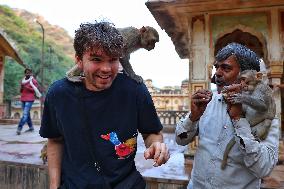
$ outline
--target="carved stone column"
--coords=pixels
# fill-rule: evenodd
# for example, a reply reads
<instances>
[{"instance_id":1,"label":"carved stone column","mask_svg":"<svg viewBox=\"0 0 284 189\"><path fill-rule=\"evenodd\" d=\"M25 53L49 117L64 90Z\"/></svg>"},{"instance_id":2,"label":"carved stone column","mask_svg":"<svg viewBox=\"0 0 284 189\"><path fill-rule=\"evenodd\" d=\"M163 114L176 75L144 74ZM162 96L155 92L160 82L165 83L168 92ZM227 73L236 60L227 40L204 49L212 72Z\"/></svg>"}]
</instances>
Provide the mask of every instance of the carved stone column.
<instances>
[{"instance_id":1,"label":"carved stone column","mask_svg":"<svg viewBox=\"0 0 284 189\"><path fill-rule=\"evenodd\" d=\"M210 59L209 56L210 51L209 48L209 20L208 15L196 15L188 18L188 26L189 42L190 46L189 51L189 91L191 92L190 96L198 90L201 89L209 89L209 83L211 77L209 67L208 67ZM198 136L192 143L188 145L188 149L184 154L186 158L193 156L198 145Z\"/></svg>"},{"instance_id":2,"label":"carved stone column","mask_svg":"<svg viewBox=\"0 0 284 189\"><path fill-rule=\"evenodd\" d=\"M268 40L268 71L269 69L268 75L269 81L271 84L278 85L282 84L281 79L282 81L283 75L283 58L284 60L282 49L283 51L283 41L281 44L280 23L279 10L276 8L272 8L270 13L271 15L270 19L271 23L270 27L271 33L270 37L271 36L270 40ZM282 102L283 104L281 97L281 90L282 92L284 91L280 89L280 90L276 90L274 91L274 95L276 106L276 115L280 120L280 124L282 121L282 117L281 115L283 111L282 108L283 107ZM282 124L282 128L279 132L283 132L283 126Z\"/></svg>"}]
</instances>

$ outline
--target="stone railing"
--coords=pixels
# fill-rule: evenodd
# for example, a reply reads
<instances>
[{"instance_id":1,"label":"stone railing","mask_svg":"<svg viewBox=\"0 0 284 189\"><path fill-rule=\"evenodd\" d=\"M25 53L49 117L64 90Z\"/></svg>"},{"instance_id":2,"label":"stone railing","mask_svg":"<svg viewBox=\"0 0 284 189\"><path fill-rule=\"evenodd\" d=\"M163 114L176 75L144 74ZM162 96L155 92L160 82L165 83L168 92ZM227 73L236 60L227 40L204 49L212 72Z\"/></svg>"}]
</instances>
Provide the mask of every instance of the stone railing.
<instances>
[{"instance_id":1,"label":"stone railing","mask_svg":"<svg viewBox=\"0 0 284 189\"><path fill-rule=\"evenodd\" d=\"M174 132L176 124L177 124L180 119L181 118L185 116L188 112L189 111L157 111L158 117L159 115L160 120L164 127L164 132Z\"/></svg>"}]
</instances>

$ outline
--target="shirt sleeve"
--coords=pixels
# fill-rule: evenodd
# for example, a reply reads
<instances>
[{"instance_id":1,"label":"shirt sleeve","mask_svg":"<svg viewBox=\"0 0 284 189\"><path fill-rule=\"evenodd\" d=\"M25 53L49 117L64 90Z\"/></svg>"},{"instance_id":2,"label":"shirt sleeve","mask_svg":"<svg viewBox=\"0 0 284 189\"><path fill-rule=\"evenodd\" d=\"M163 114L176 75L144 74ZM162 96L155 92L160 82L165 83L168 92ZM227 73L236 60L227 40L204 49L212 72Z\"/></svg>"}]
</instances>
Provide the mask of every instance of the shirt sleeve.
<instances>
[{"instance_id":1,"label":"shirt sleeve","mask_svg":"<svg viewBox=\"0 0 284 189\"><path fill-rule=\"evenodd\" d=\"M175 137L177 144L182 145L186 145L193 141L194 137L198 134L198 121L192 122L190 119L190 113L188 113L184 118L180 119L181 120L177 123L175 131Z\"/></svg>"},{"instance_id":2,"label":"shirt sleeve","mask_svg":"<svg viewBox=\"0 0 284 189\"><path fill-rule=\"evenodd\" d=\"M142 85L138 85L137 95L138 115L138 131L143 134L157 133L162 130L163 127L160 121L158 116L151 96L148 90L144 84L140 84Z\"/></svg>"},{"instance_id":3,"label":"shirt sleeve","mask_svg":"<svg viewBox=\"0 0 284 189\"><path fill-rule=\"evenodd\" d=\"M272 122L270 127L269 132L265 140L258 142L251 133L250 125L245 118L241 118L241 119L233 123L236 133L236 141L238 144L242 153L244 154L244 162L247 167L251 170L256 177L261 178L269 175L276 164L278 160L279 133L279 120L275 118Z\"/></svg>"},{"instance_id":4,"label":"shirt sleeve","mask_svg":"<svg viewBox=\"0 0 284 189\"><path fill-rule=\"evenodd\" d=\"M41 125L39 133L41 137L46 138L57 138L63 135L61 133L60 131L57 118L55 109L52 102L52 98L51 97L53 96L50 91L49 91L46 96L46 98L44 104L43 114L42 118Z\"/></svg>"}]
</instances>

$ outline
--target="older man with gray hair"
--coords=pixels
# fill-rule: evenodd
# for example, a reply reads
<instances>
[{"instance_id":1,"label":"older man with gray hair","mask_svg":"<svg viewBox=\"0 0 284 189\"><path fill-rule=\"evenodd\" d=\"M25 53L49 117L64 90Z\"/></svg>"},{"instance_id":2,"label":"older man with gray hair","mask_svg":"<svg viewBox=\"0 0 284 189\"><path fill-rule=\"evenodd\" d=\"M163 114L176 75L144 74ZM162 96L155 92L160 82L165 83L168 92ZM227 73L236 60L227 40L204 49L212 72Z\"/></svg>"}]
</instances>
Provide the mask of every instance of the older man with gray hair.
<instances>
[{"instance_id":1,"label":"older man with gray hair","mask_svg":"<svg viewBox=\"0 0 284 189\"><path fill-rule=\"evenodd\" d=\"M260 188L261 178L269 175L276 164L278 160L279 126L279 120L275 118L272 122L266 139L258 142L251 132L251 126L248 121L243 115L242 104L231 104L229 109L228 104L223 98L221 92L224 87L235 83L241 71L248 70L253 70L260 71L260 59L255 53L243 45L236 43L230 43L219 51L216 56L214 65L216 69L213 81L217 84L217 92L212 93L210 90L200 90L192 95L191 104L191 112L177 124L176 131L176 142L181 145L186 145L193 141L195 136L199 135L199 144L195 154L193 168L188 188L201 189L207 188L222 189L251 189ZM221 166L224 152L228 143L233 137L236 142L229 153L227 165L226 169L221 169Z\"/></svg>"}]
</instances>

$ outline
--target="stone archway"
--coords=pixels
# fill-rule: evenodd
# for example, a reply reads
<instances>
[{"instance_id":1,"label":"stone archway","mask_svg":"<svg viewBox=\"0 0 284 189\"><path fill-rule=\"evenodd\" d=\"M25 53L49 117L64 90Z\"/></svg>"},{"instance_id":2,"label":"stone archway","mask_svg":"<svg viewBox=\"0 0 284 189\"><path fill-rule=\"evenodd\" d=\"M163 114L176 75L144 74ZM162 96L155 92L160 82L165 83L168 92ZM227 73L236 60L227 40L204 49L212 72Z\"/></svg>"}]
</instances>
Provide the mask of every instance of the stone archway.
<instances>
[{"instance_id":1,"label":"stone archway","mask_svg":"<svg viewBox=\"0 0 284 189\"><path fill-rule=\"evenodd\" d=\"M257 32L252 29L251 28L240 25L239 25L234 28L231 28L230 30L223 33L219 35L215 44L214 53L215 56L219 50L223 47L232 42L236 42L246 46L255 52L256 52L257 55L263 59L267 67L268 62L267 59L267 49L266 42L263 36L260 32Z\"/></svg>"},{"instance_id":2,"label":"stone archway","mask_svg":"<svg viewBox=\"0 0 284 189\"><path fill-rule=\"evenodd\" d=\"M214 50L211 51L211 53L214 53L212 56L214 58L218 51L229 43L234 42L236 42L246 46L255 52L261 58L262 58L265 64L266 68L268 67L269 63L267 59L267 48L266 41L264 37L261 33L256 31L252 28L241 25L236 25L236 26L225 31L221 33L217 36L217 40L215 42ZM215 70L214 71L213 65L210 65L209 72L209 76L212 77ZM213 86L214 88L214 84L211 84L211 88Z\"/></svg>"}]
</instances>

